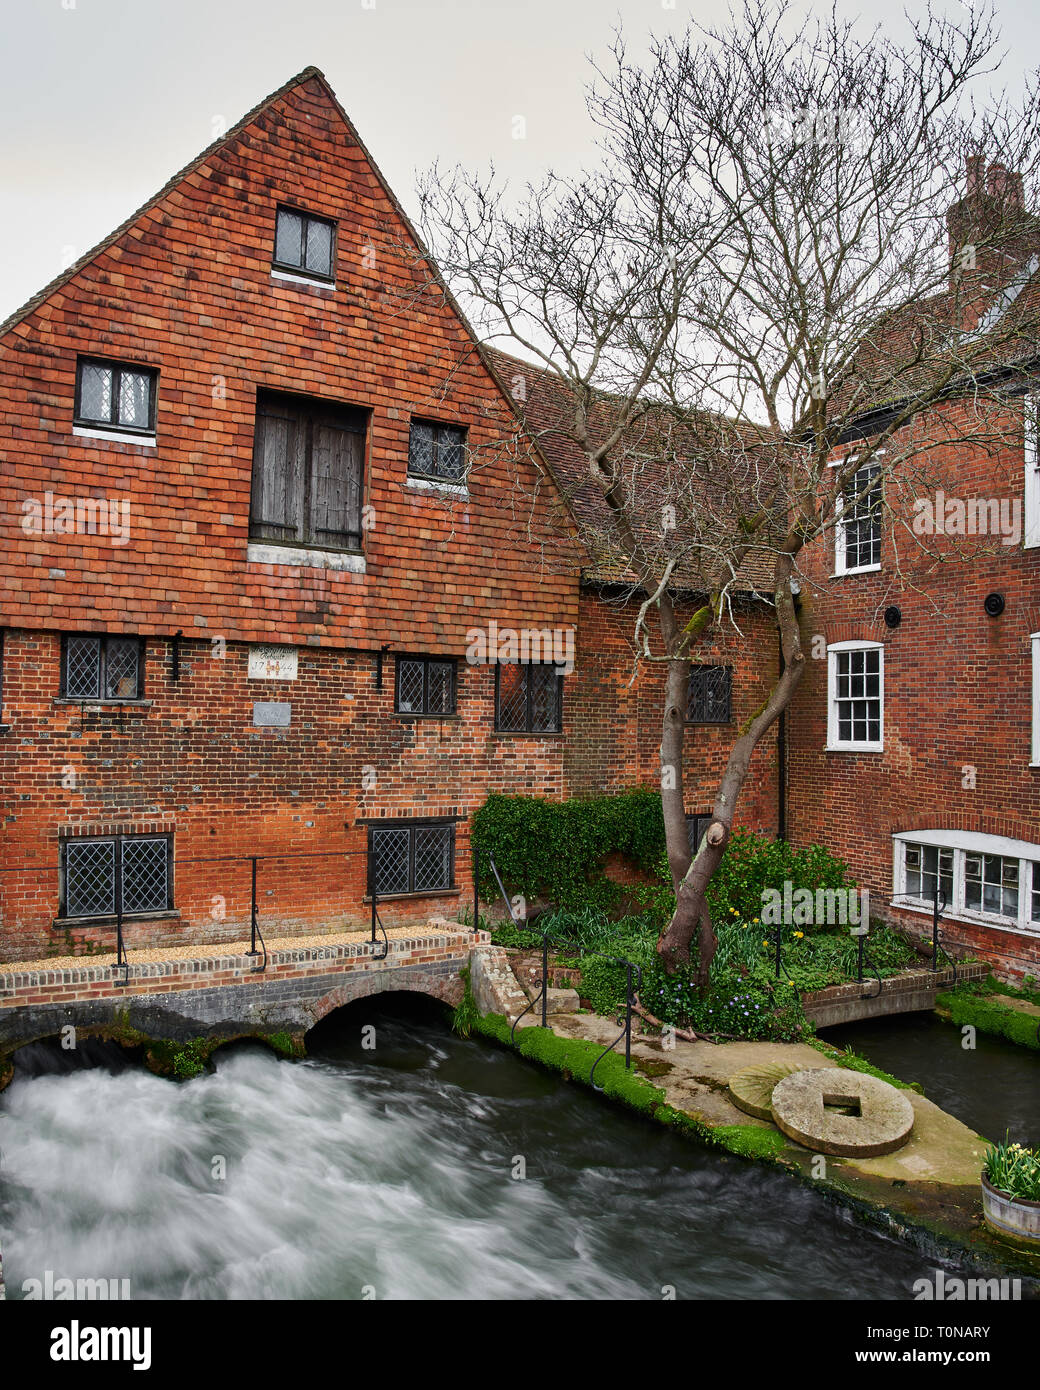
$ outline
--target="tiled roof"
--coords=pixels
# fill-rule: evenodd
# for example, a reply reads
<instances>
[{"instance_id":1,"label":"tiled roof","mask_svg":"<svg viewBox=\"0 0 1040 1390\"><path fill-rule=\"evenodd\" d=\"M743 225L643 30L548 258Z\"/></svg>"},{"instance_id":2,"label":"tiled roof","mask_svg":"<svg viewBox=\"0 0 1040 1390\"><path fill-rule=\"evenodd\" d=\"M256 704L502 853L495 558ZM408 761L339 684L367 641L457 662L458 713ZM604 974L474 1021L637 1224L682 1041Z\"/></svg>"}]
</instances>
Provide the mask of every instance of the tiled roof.
<instances>
[{"instance_id":1,"label":"tiled roof","mask_svg":"<svg viewBox=\"0 0 1040 1390\"><path fill-rule=\"evenodd\" d=\"M674 585L705 593L717 583L717 565L735 535L735 503L749 501L748 479L755 469L765 478L771 465L766 433L704 411L693 423L652 404L625 431L617 449L626 458L622 470L628 493L623 510L634 522L637 541L659 562L668 558L671 549L663 533L663 509L680 499L679 510L691 523L685 534L702 534L683 549L676 537ZM584 577L594 582L654 587L662 567L634 564L616 517L599 484L590 475L588 461L573 431L574 399L566 382L553 372L484 343L482 353L512 399L520 421L540 449L569 508L589 560ZM773 591L774 552L763 547L750 550L739 567L736 588L745 591ZM614 425L621 400L603 392L589 412L593 440L602 440Z\"/></svg>"}]
</instances>

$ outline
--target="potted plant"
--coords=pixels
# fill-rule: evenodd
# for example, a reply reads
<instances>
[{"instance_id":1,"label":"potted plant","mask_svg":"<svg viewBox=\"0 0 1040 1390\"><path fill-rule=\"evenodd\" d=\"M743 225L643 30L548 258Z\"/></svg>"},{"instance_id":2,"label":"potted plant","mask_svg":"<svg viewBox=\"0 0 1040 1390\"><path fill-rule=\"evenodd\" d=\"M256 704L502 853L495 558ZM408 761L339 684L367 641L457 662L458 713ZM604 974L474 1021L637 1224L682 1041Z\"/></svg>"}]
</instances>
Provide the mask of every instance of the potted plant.
<instances>
[{"instance_id":1,"label":"potted plant","mask_svg":"<svg viewBox=\"0 0 1040 1390\"><path fill-rule=\"evenodd\" d=\"M988 1149L985 1156L981 1179L984 1217L987 1224L998 1235L1026 1245L1040 1253L1040 1152L1006 1139Z\"/></svg>"}]
</instances>

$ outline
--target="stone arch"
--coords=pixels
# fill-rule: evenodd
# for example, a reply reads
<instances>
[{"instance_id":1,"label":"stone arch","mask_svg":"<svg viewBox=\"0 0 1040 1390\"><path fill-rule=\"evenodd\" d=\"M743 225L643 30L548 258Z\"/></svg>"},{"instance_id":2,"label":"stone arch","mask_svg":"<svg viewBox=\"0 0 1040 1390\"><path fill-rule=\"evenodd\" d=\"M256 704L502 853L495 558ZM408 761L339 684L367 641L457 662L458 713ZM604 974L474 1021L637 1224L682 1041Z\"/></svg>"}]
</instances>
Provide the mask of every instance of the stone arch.
<instances>
[{"instance_id":1,"label":"stone arch","mask_svg":"<svg viewBox=\"0 0 1040 1390\"><path fill-rule=\"evenodd\" d=\"M349 977L309 1005L307 1010L314 1026L334 1010L362 999L385 993L416 993L426 995L452 1006L461 1004L464 992L462 980L457 971L429 970L419 967L409 968L397 968L392 971L362 971Z\"/></svg>"}]
</instances>

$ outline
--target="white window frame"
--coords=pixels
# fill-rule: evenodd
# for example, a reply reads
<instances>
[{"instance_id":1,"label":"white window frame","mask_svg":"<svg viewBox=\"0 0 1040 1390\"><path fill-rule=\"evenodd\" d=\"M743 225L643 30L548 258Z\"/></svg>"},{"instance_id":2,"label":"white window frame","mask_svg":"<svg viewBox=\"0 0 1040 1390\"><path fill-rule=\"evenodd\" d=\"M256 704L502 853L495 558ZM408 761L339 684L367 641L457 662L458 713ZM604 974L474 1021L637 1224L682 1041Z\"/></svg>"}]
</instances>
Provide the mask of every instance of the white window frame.
<instances>
[{"instance_id":1,"label":"white window frame","mask_svg":"<svg viewBox=\"0 0 1040 1390\"><path fill-rule=\"evenodd\" d=\"M835 495L834 551L834 577L849 575L878 572L883 568L880 561L866 565L850 566L846 564L846 543L845 524L842 520L845 502L844 490ZM849 454L831 462L830 467L838 467L850 463L857 463L859 454ZM877 450L871 459L881 460L884 456L886 450Z\"/></svg>"},{"instance_id":2,"label":"white window frame","mask_svg":"<svg viewBox=\"0 0 1040 1390\"><path fill-rule=\"evenodd\" d=\"M1040 631L1031 635L1031 648L1032 682L1031 686L1032 736L1031 766L1040 767Z\"/></svg>"},{"instance_id":3,"label":"white window frame","mask_svg":"<svg viewBox=\"0 0 1040 1390\"><path fill-rule=\"evenodd\" d=\"M1023 497L1023 548L1040 548L1040 396L1031 393L1024 399L1024 474Z\"/></svg>"},{"instance_id":4,"label":"white window frame","mask_svg":"<svg viewBox=\"0 0 1040 1390\"><path fill-rule=\"evenodd\" d=\"M850 640L827 644L828 669L827 698L827 738L826 751L855 752L884 752L884 717L885 693L884 644L876 641ZM838 738L837 687L837 653L854 650L875 650L879 652L879 674L880 734L878 741L857 741L841 742Z\"/></svg>"},{"instance_id":5,"label":"white window frame","mask_svg":"<svg viewBox=\"0 0 1040 1390\"><path fill-rule=\"evenodd\" d=\"M1031 898L1033 887L1033 864L1040 864L1040 844L982 833L946 830L919 830L893 833L893 868L892 907L932 915L932 903L906 894L905 850L908 844L924 845L953 851L953 890L942 919L990 926L1002 930L1040 937L1040 922L1030 920ZM967 855L998 855L1004 859L1019 860L1019 901L1017 918L966 908L965 903L965 860Z\"/></svg>"}]
</instances>

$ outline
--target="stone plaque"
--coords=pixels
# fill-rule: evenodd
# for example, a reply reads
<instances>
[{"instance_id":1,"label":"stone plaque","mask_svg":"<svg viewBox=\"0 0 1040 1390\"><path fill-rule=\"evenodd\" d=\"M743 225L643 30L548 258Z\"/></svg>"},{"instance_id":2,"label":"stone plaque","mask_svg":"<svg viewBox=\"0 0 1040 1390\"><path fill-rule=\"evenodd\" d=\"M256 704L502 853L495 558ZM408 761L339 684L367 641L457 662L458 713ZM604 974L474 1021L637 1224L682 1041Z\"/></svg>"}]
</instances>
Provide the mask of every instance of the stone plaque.
<instances>
[{"instance_id":1,"label":"stone plaque","mask_svg":"<svg viewBox=\"0 0 1040 1390\"><path fill-rule=\"evenodd\" d=\"M253 723L255 727L288 727L291 722L291 707L290 703L268 702L253 702Z\"/></svg>"},{"instance_id":2,"label":"stone plaque","mask_svg":"<svg viewBox=\"0 0 1040 1390\"><path fill-rule=\"evenodd\" d=\"M255 645L250 647L248 658L248 679L259 679L292 680L297 679L298 663L296 647L288 646Z\"/></svg>"}]
</instances>

